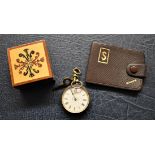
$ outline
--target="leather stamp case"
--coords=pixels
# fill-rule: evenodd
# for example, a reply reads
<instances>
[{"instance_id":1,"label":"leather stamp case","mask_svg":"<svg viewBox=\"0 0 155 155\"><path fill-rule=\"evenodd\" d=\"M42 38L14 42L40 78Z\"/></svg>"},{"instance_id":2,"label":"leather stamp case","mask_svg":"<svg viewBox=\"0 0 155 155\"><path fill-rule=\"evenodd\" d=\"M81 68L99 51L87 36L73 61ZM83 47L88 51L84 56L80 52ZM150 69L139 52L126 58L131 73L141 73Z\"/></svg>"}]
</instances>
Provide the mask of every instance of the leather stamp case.
<instances>
[{"instance_id":1,"label":"leather stamp case","mask_svg":"<svg viewBox=\"0 0 155 155\"><path fill-rule=\"evenodd\" d=\"M146 66L144 60L144 53L142 52L137 51L129 49L126 49L114 46L104 44L95 42L93 42L91 49L88 66L86 78L86 82L96 84L113 87L132 90L140 90L142 87L143 83L143 79L145 76Z\"/></svg>"},{"instance_id":2,"label":"leather stamp case","mask_svg":"<svg viewBox=\"0 0 155 155\"><path fill-rule=\"evenodd\" d=\"M41 41L37 41L30 43L28 43L23 45L15 46L17 47L8 48L8 60L10 71L12 86L17 86L33 82L38 81L45 79L53 78L53 74L49 60L48 53L45 40L39 40Z\"/></svg>"}]
</instances>

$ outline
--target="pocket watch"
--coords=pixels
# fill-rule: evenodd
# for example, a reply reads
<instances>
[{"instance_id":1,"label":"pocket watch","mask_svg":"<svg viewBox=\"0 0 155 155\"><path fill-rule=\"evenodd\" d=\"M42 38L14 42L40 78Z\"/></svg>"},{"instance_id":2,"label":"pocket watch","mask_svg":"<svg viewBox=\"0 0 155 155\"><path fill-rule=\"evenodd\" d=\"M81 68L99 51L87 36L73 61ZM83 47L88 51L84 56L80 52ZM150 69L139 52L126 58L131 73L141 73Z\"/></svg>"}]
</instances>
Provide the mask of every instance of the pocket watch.
<instances>
[{"instance_id":1,"label":"pocket watch","mask_svg":"<svg viewBox=\"0 0 155 155\"><path fill-rule=\"evenodd\" d=\"M71 78L65 78L63 82L63 84L68 86L64 91L62 95L62 104L63 106L68 112L73 113L80 113L84 111L88 106L90 102L90 98L89 94L87 90L83 85L83 83L79 80L79 76L81 73L80 69L76 68L73 69L73 74Z\"/></svg>"}]
</instances>

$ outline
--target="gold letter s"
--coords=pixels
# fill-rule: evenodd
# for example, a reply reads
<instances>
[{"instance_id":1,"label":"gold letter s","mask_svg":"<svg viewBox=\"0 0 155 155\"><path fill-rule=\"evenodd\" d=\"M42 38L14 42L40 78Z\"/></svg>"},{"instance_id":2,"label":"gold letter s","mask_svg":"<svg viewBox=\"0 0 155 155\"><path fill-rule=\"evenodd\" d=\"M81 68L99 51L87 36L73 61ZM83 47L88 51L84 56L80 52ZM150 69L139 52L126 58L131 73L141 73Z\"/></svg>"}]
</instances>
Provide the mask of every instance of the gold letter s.
<instances>
[{"instance_id":1,"label":"gold letter s","mask_svg":"<svg viewBox=\"0 0 155 155\"><path fill-rule=\"evenodd\" d=\"M102 58L101 56L102 61L106 60L106 55L107 53L106 52L102 52Z\"/></svg>"}]
</instances>

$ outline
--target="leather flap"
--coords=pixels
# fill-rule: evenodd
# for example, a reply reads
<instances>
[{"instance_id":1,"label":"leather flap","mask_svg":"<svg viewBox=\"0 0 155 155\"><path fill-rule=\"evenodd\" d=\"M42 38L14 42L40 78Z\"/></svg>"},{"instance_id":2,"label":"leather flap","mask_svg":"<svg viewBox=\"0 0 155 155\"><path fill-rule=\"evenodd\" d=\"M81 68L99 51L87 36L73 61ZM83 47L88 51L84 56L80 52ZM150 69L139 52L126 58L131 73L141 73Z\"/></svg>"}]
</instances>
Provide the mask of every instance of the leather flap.
<instances>
[{"instance_id":1,"label":"leather flap","mask_svg":"<svg viewBox=\"0 0 155 155\"><path fill-rule=\"evenodd\" d=\"M137 91L142 89L143 83L143 77L145 76L144 53L139 51L128 49L123 48L111 45L107 45L102 43L93 42L90 53L88 66L86 78L86 82L89 83L97 84L107 86L124 89L133 90Z\"/></svg>"},{"instance_id":2,"label":"leather flap","mask_svg":"<svg viewBox=\"0 0 155 155\"><path fill-rule=\"evenodd\" d=\"M145 75L146 69L146 65L144 64L129 64L127 67L127 71L128 75L135 77L140 77L141 78L146 77L146 73Z\"/></svg>"}]
</instances>

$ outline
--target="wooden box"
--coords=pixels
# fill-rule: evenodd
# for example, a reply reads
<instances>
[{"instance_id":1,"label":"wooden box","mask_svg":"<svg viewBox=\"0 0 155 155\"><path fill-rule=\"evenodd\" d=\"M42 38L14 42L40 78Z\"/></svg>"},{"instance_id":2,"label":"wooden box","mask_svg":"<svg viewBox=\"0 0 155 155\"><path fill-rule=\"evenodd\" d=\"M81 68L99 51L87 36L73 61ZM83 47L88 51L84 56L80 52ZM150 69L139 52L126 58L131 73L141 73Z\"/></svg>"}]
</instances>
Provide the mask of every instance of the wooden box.
<instances>
[{"instance_id":1,"label":"wooden box","mask_svg":"<svg viewBox=\"0 0 155 155\"><path fill-rule=\"evenodd\" d=\"M29 83L46 79L53 78L53 72L52 72L47 49L45 40L39 40L41 41L37 41L21 45L14 47L8 48L7 53L8 51L8 60L10 71L12 86L17 86Z\"/></svg>"}]
</instances>

